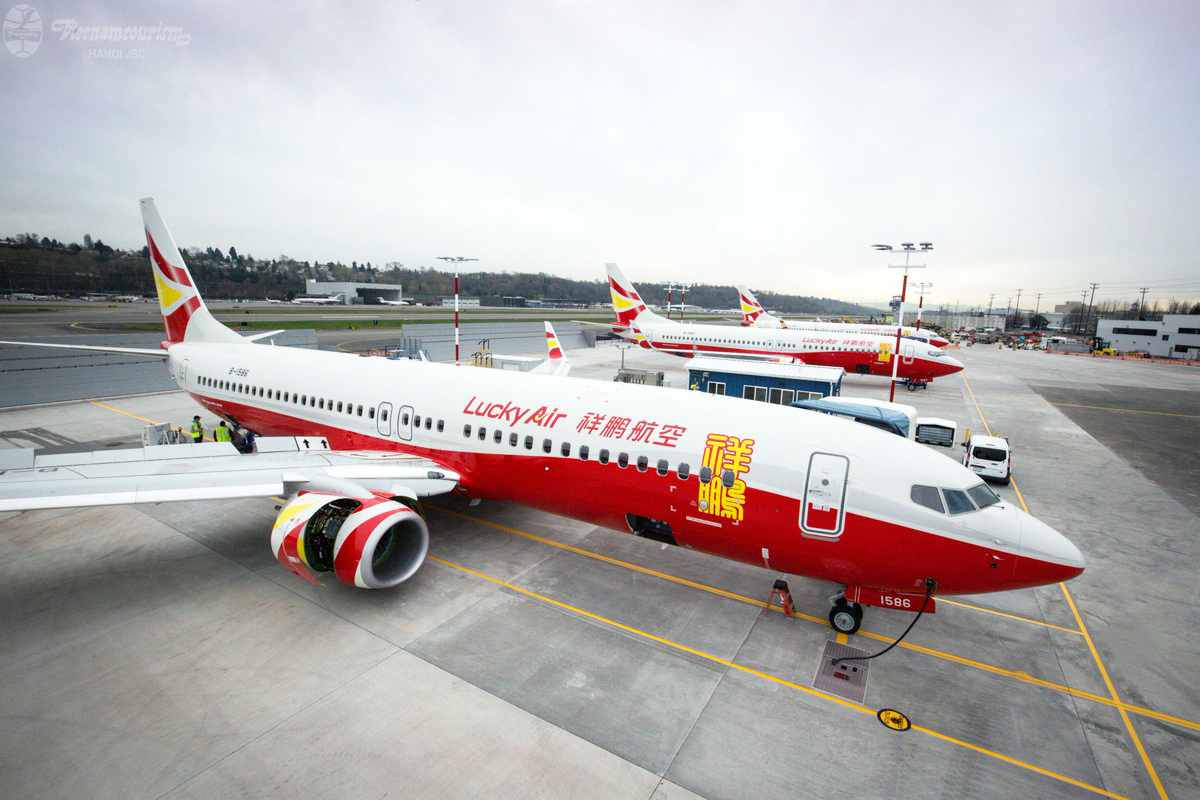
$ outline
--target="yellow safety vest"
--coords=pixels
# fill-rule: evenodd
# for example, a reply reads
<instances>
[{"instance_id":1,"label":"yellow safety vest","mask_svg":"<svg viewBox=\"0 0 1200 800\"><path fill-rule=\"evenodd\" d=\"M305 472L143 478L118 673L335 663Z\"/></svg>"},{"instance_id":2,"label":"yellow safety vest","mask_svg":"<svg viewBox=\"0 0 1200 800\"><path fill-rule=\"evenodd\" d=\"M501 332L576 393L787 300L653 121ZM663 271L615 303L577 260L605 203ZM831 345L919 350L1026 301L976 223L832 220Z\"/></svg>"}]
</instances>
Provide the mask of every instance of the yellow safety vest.
<instances>
[{"instance_id":1,"label":"yellow safety vest","mask_svg":"<svg viewBox=\"0 0 1200 800\"><path fill-rule=\"evenodd\" d=\"M231 442L231 433L228 427L218 425L215 429L214 434L215 440L219 442Z\"/></svg>"},{"instance_id":2,"label":"yellow safety vest","mask_svg":"<svg viewBox=\"0 0 1200 800\"><path fill-rule=\"evenodd\" d=\"M191 428L191 434L194 438L198 438L202 439L204 435L204 429L202 423L193 421Z\"/></svg>"}]
</instances>

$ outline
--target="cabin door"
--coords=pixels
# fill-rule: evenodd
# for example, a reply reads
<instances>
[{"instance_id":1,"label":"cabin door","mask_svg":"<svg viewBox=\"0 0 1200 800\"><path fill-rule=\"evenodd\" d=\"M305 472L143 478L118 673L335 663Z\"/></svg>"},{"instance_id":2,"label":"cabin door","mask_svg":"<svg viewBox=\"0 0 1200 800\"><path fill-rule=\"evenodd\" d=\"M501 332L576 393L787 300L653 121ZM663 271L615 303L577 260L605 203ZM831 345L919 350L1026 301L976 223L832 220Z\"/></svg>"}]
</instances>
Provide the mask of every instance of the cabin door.
<instances>
[{"instance_id":1,"label":"cabin door","mask_svg":"<svg viewBox=\"0 0 1200 800\"><path fill-rule=\"evenodd\" d=\"M826 453L814 453L810 459L807 480L801 513L800 526L805 533L818 536L835 537L840 535L844 524L845 500L849 460L844 456Z\"/></svg>"}]
</instances>

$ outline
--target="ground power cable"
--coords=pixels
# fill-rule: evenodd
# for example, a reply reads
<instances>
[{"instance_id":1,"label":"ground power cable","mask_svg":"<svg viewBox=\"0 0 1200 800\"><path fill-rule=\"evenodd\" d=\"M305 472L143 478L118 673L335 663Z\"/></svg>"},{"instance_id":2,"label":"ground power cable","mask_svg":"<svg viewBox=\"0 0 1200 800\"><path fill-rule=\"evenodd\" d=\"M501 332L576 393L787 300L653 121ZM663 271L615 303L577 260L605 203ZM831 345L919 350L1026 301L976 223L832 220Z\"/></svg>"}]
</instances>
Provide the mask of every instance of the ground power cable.
<instances>
[{"instance_id":1,"label":"ground power cable","mask_svg":"<svg viewBox=\"0 0 1200 800\"><path fill-rule=\"evenodd\" d=\"M832 666L836 666L842 662L853 660L869 660L877 658L885 654L894 648L908 635L927 608L932 592L936 585L935 579L927 578L925 582L926 591L922 606L902 634L883 650L875 654L863 656L846 656L833 659Z\"/></svg>"}]
</instances>

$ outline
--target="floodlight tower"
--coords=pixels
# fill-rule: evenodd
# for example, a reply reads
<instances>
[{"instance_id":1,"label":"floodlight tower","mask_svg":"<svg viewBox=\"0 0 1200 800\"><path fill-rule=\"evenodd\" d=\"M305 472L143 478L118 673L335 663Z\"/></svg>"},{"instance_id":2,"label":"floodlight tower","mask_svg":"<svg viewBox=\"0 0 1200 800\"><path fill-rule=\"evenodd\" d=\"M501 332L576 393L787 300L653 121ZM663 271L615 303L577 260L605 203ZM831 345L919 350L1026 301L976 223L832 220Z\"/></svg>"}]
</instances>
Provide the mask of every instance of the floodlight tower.
<instances>
[{"instance_id":1,"label":"floodlight tower","mask_svg":"<svg viewBox=\"0 0 1200 800\"><path fill-rule=\"evenodd\" d=\"M894 401L895 386L897 378L904 308L907 284L907 273L910 268L916 269L925 267L925 264L910 264L911 253L918 251L918 246L911 243L901 243L900 247L905 255L904 264L888 264L889 268L904 269L900 305L897 312L895 349L892 355L892 376L889 401ZM878 251L890 253L896 251L891 245L877 244L872 247ZM919 246L919 252L928 252L934 248L931 242L922 242Z\"/></svg>"},{"instance_id":2,"label":"floodlight tower","mask_svg":"<svg viewBox=\"0 0 1200 800\"><path fill-rule=\"evenodd\" d=\"M460 364L459 339L460 339L459 326L459 282L458 265L464 262L477 261L480 259L457 256L455 257L436 257L440 260L455 263L455 272L454 279L455 283L454 298L455 326L455 362L456 366Z\"/></svg>"}]
</instances>

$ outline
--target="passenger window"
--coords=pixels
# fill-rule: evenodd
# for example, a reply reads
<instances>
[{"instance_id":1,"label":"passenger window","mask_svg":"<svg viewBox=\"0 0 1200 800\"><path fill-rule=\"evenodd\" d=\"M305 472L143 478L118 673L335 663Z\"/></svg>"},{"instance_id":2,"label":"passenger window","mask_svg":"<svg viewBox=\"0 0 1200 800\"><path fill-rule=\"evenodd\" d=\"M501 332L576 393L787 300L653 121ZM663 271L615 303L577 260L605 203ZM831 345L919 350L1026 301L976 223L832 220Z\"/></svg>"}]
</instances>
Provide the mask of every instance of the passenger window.
<instances>
[{"instance_id":1,"label":"passenger window","mask_svg":"<svg viewBox=\"0 0 1200 800\"><path fill-rule=\"evenodd\" d=\"M618 466L623 469L627 467L629 462L629 458L628 454L624 452L619 452L617 460Z\"/></svg>"},{"instance_id":2,"label":"passenger window","mask_svg":"<svg viewBox=\"0 0 1200 800\"><path fill-rule=\"evenodd\" d=\"M726 469L721 472L721 481L725 488L732 488L734 485L735 476L733 470Z\"/></svg>"},{"instance_id":3,"label":"passenger window","mask_svg":"<svg viewBox=\"0 0 1200 800\"><path fill-rule=\"evenodd\" d=\"M424 426L426 430L430 430L431 428L432 419L428 417L426 417Z\"/></svg>"},{"instance_id":4,"label":"passenger window","mask_svg":"<svg viewBox=\"0 0 1200 800\"><path fill-rule=\"evenodd\" d=\"M478 429L478 433L477 437L479 441L484 441L486 438L486 428L481 425Z\"/></svg>"},{"instance_id":5,"label":"passenger window","mask_svg":"<svg viewBox=\"0 0 1200 800\"><path fill-rule=\"evenodd\" d=\"M677 475L680 480L687 480L690 475L690 465L685 462L681 462L677 468Z\"/></svg>"},{"instance_id":6,"label":"passenger window","mask_svg":"<svg viewBox=\"0 0 1200 800\"><path fill-rule=\"evenodd\" d=\"M649 462L648 457L643 455L638 457L636 463L637 470L640 472L644 472L647 471Z\"/></svg>"},{"instance_id":7,"label":"passenger window","mask_svg":"<svg viewBox=\"0 0 1200 800\"><path fill-rule=\"evenodd\" d=\"M514 448L518 446L519 435L515 432L510 434L509 441L509 445Z\"/></svg>"},{"instance_id":8,"label":"passenger window","mask_svg":"<svg viewBox=\"0 0 1200 800\"><path fill-rule=\"evenodd\" d=\"M552 449L552 440L548 439L544 439L542 447L544 453L551 453Z\"/></svg>"},{"instance_id":9,"label":"passenger window","mask_svg":"<svg viewBox=\"0 0 1200 800\"><path fill-rule=\"evenodd\" d=\"M301 399L301 405L307 405L307 396L302 394Z\"/></svg>"},{"instance_id":10,"label":"passenger window","mask_svg":"<svg viewBox=\"0 0 1200 800\"><path fill-rule=\"evenodd\" d=\"M598 459L601 464L608 464L610 455L608 449L601 449L599 452Z\"/></svg>"},{"instance_id":11,"label":"passenger window","mask_svg":"<svg viewBox=\"0 0 1200 800\"><path fill-rule=\"evenodd\" d=\"M663 476L667 476L669 469L669 462L665 459L660 459L657 463L657 471L658 475Z\"/></svg>"},{"instance_id":12,"label":"passenger window","mask_svg":"<svg viewBox=\"0 0 1200 800\"><path fill-rule=\"evenodd\" d=\"M402 425L407 426L409 423L409 415L406 411L402 414L401 423Z\"/></svg>"},{"instance_id":13,"label":"passenger window","mask_svg":"<svg viewBox=\"0 0 1200 800\"><path fill-rule=\"evenodd\" d=\"M499 444L501 443L503 438L503 434L500 429L496 429L493 435L493 439L494 443Z\"/></svg>"},{"instance_id":14,"label":"passenger window","mask_svg":"<svg viewBox=\"0 0 1200 800\"><path fill-rule=\"evenodd\" d=\"M381 421L387 422L389 418L389 413L390 409L386 408L381 411Z\"/></svg>"},{"instance_id":15,"label":"passenger window","mask_svg":"<svg viewBox=\"0 0 1200 800\"><path fill-rule=\"evenodd\" d=\"M706 484L711 482L713 477L713 472L711 468L704 466L699 470L699 479L701 482Z\"/></svg>"},{"instance_id":16,"label":"passenger window","mask_svg":"<svg viewBox=\"0 0 1200 800\"><path fill-rule=\"evenodd\" d=\"M529 450L533 449L534 440L532 436L526 436L524 442L525 449Z\"/></svg>"},{"instance_id":17,"label":"passenger window","mask_svg":"<svg viewBox=\"0 0 1200 800\"><path fill-rule=\"evenodd\" d=\"M414 427L421 427L421 419L420 415L414 415L413 419L413 423Z\"/></svg>"},{"instance_id":18,"label":"passenger window","mask_svg":"<svg viewBox=\"0 0 1200 800\"><path fill-rule=\"evenodd\" d=\"M466 438L470 438L472 430L472 425L466 424L468 425L464 425L463 432L463 436Z\"/></svg>"},{"instance_id":19,"label":"passenger window","mask_svg":"<svg viewBox=\"0 0 1200 800\"><path fill-rule=\"evenodd\" d=\"M325 407L325 400L322 398L318 400L318 408L323 410Z\"/></svg>"},{"instance_id":20,"label":"passenger window","mask_svg":"<svg viewBox=\"0 0 1200 800\"><path fill-rule=\"evenodd\" d=\"M951 515L955 515L974 511L975 507L967 496L965 492L957 490L947 489L942 490L944 495L946 504Z\"/></svg>"},{"instance_id":21,"label":"passenger window","mask_svg":"<svg viewBox=\"0 0 1200 800\"><path fill-rule=\"evenodd\" d=\"M437 425L437 430L439 433L443 431L444 427L444 421L442 420L438 420Z\"/></svg>"},{"instance_id":22,"label":"passenger window","mask_svg":"<svg viewBox=\"0 0 1200 800\"><path fill-rule=\"evenodd\" d=\"M560 449L561 454L565 457L569 457L571 453L571 446L569 442L563 442Z\"/></svg>"},{"instance_id":23,"label":"passenger window","mask_svg":"<svg viewBox=\"0 0 1200 800\"><path fill-rule=\"evenodd\" d=\"M584 461L588 460L590 451L588 445L581 445L578 452L579 458Z\"/></svg>"},{"instance_id":24,"label":"passenger window","mask_svg":"<svg viewBox=\"0 0 1200 800\"><path fill-rule=\"evenodd\" d=\"M937 488L929 486L914 485L911 489L910 496L911 500L915 503L939 513L944 513L944 510L941 498Z\"/></svg>"}]
</instances>

